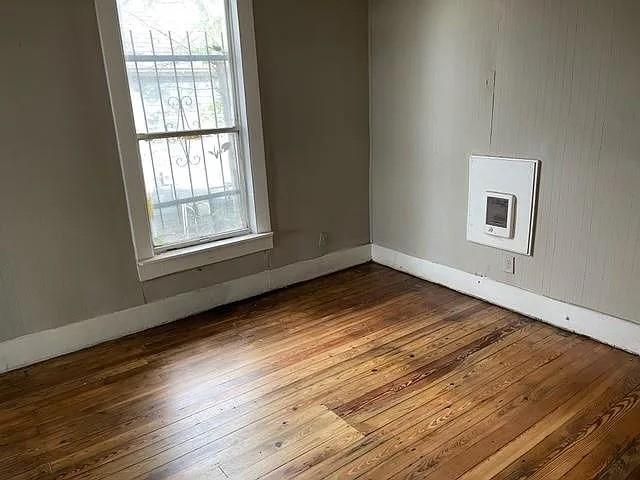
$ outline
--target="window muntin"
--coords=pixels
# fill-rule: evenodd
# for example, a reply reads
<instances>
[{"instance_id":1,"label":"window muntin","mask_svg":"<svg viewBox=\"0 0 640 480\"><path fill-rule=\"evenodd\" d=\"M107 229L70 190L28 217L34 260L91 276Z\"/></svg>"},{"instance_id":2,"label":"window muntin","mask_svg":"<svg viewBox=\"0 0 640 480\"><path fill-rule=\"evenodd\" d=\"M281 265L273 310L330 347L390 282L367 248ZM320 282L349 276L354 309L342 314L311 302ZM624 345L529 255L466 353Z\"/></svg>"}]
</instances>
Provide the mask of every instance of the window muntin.
<instances>
[{"instance_id":1,"label":"window muntin","mask_svg":"<svg viewBox=\"0 0 640 480\"><path fill-rule=\"evenodd\" d=\"M249 232L245 177L239 135L234 68L229 29L229 12L225 0L118 0L118 9L128 83L143 174L154 250L160 251L242 234Z\"/></svg>"}]
</instances>

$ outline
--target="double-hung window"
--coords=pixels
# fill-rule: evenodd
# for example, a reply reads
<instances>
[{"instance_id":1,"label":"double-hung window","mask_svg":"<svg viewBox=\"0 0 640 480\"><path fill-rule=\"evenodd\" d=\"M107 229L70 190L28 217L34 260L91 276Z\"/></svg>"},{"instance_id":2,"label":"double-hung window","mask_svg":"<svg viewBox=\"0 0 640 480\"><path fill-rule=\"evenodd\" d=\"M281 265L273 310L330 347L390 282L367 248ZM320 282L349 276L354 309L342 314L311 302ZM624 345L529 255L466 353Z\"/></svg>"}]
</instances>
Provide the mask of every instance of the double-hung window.
<instances>
[{"instance_id":1,"label":"double-hung window","mask_svg":"<svg viewBox=\"0 0 640 480\"><path fill-rule=\"evenodd\" d=\"M271 248L272 240L270 230L251 0L95 0L118 141L140 278L147 279Z\"/></svg>"}]
</instances>

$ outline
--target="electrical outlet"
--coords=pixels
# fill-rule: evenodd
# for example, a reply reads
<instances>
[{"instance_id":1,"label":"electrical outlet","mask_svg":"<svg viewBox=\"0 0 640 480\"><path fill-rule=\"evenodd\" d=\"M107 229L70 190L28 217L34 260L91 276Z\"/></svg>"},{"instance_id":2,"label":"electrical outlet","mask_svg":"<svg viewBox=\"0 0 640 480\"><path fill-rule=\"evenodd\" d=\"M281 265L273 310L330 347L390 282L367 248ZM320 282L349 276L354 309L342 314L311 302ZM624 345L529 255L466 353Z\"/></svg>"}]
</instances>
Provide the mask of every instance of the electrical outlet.
<instances>
[{"instance_id":1,"label":"electrical outlet","mask_svg":"<svg viewBox=\"0 0 640 480\"><path fill-rule=\"evenodd\" d=\"M503 255L502 260L502 268L503 272L510 274L515 274L515 257L512 255Z\"/></svg>"},{"instance_id":2,"label":"electrical outlet","mask_svg":"<svg viewBox=\"0 0 640 480\"><path fill-rule=\"evenodd\" d=\"M319 248L326 248L328 241L328 233L326 232L321 232L319 236L318 245Z\"/></svg>"}]
</instances>

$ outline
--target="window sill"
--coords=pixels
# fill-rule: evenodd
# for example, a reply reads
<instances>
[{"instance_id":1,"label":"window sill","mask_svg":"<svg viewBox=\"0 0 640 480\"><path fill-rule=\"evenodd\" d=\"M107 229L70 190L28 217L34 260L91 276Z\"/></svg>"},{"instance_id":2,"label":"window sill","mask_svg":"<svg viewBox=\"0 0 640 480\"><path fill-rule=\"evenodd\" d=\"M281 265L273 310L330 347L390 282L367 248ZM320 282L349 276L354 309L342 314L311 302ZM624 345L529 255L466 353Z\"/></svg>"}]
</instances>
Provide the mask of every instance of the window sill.
<instances>
[{"instance_id":1,"label":"window sill","mask_svg":"<svg viewBox=\"0 0 640 480\"><path fill-rule=\"evenodd\" d=\"M138 272L140 280L144 281L212 264L266 250L273 248L273 232L251 234L207 243L162 253L149 259L138 262Z\"/></svg>"}]
</instances>

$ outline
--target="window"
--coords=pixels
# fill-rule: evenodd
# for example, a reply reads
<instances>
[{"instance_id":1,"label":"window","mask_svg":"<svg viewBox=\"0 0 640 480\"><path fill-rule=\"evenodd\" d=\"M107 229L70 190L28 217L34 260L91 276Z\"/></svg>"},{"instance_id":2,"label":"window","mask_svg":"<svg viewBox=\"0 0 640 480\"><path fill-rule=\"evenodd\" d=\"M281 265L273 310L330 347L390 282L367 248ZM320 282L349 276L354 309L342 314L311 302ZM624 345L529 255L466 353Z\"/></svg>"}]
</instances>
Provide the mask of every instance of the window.
<instances>
[{"instance_id":1,"label":"window","mask_svg":"<svg viewBox=\"0 0 640 480\"><path fill-rule=\"evenodd\" d=\"M272 244L268 212L254 38L250 0L96 0L97 11L135 246L142 280L269 248Z\"/></svg>"}]
</instances>

